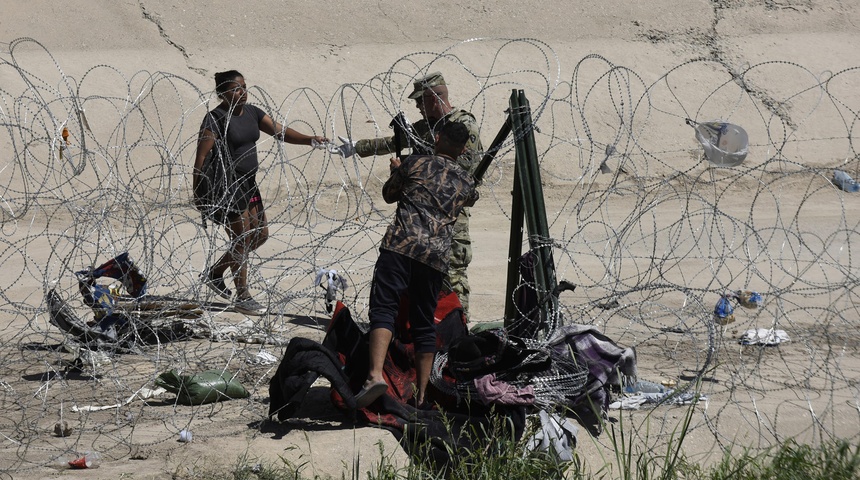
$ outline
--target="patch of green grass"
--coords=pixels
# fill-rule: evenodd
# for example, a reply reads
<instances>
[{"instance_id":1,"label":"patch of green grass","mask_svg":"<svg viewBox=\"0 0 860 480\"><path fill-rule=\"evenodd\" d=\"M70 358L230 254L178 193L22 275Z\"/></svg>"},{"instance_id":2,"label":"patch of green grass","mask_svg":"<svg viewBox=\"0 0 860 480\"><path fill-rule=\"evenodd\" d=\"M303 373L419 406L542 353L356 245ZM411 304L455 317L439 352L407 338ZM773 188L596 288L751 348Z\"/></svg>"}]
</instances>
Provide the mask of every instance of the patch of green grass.
<instances>
[{"instance_id":1,"label":"patch of green grass","mask_svg":"<svg viewBox=\"0 0 860 480\"><path fill-rule=\"evenodd\" d=\"M329 477L307 476L303 473L307 464L296 464L280 456L276 461L266 461L250 456L247 451L238 457L232 465L226 467L209 463L202 459L199 463L179 466L172 476L173 480L303 480L322 480Z\"/></svg>"},{"instance_id":2,"label":"patch of green grass","mask_svg":"<svg viewBox=\"0 0 860 480\"><path fill-rule=\"evenodd\" d=\"M719 464L713 467L708 478L715 480L762 480L769 479L792 480L851 480L860 478L860 446L852 445L843 440L834 440L815 447L799 444L792 440L788 440L775 449L758 454L751 454L747 449L738 455L731 455L729 451Z\"/></svg>"},{"instance_id":3,"label":"patch of green grass","mask_svg":"<svg viewBox=\"0 0 860 480\"><path fill-rule=\"evenodd\" d=\"M380 461L363 471L346 469L339 479L366 480L427 480L444 479L507 480L527 478L546 479L571 479L692 480L854 480L860 477L860 448L843 440L834 440L815 447L788 441L774 449L754 454L747 450L737 454L727 451L720 462L708 468L687 461L683 455L672 453L670 459L642 454L632 454L610 468L604 467L593 473L576 458L571 463L560 464L550 455L543 453L528 453L518 444L505 444L505 448L493 453L486 451L467 452L446 475L419 464L396 466L380 444ZM314 474L306 475L307 465L296 465L282 458L267 463L243 454L229 469L196 466L173 474L175 480L320 480L331 478Z\"/></svg>"},{"instance_id":4,"label":"patch of green grass","mask_svg":"<svg viewBox=\"0 0 860 480\"><path fill-rule=\"evenodd\" d=\"M470 449L448 450L447 455L454 460L442 470L421 459L429 458L430 444L419 446L417 460L405 465L397 465L392 452L385 452L382 442L377 443L379 451L378 461L363 466L356 457L351 465L345 464L339 480L421 480L454 479L492 480L535 479L709 480L850 480L860 478L860 447L843 440L832 440L816 446L802 445L790 440L768 450L754 452L745 448L738 452L728 448L716 464L706 467L688 460L681 449L695 409L689 408L685 417L659 451L648 447L649 434L647 423L636 439L623 428L623 424L609 426L604 431L613 449L613 456L595 471L582 463L575 450L573 462L559 462L553 453L530 450L525 439L532 437L529 431L519 440L515 440L504 424L496 423L487 429L465 433L473 436ZM318 475L308 462L295 463L279 456L277 460L268 462L249 456L246 451L231 467L218 469L207 465L191 465L178 470L172 477L176 480L322 480L330 477Z\"/></svg>"}]
</instances>

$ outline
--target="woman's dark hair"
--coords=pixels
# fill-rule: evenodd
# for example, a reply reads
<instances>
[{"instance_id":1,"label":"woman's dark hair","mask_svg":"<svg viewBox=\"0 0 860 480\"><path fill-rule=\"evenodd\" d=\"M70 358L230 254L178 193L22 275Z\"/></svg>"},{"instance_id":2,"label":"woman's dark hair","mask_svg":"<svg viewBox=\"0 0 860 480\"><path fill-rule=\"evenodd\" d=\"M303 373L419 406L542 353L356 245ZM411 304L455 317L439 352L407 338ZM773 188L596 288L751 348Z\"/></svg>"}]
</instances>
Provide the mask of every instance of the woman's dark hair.
<instances>
[{"instance_id":1,"label":"woman's dark hair","mask_svg":"<svg viewBox=\"0 0 860 480\"><path fill-rule=\"evenodd\" d=\"M216 86L216 92L220 94L230 90L229 85L231 83L238 77L244 77L241 73L235 70L228 70L230 71L219 72L214 75Z\"/></svg>"}]
</instances>

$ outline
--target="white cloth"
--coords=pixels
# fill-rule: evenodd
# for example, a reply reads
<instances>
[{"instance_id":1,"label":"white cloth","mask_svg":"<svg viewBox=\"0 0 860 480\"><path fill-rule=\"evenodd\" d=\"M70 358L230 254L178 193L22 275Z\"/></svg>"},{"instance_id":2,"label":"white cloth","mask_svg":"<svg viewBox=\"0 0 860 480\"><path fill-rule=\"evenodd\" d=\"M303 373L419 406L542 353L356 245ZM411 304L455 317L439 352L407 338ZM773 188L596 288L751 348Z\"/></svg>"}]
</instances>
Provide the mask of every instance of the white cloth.
<instances>
[{"instance_id":1,"label":"white cloth","mask_svg":"<svg viewBox=\"0 0 860 480\"><path fill-rule=\"evenodd\" d=\"M335 300L337 291L346 289L348 285L346 279L339 275L337 270L320 268L315 278L315 284L316 284L326 289L326 301L331 302Z\"/></svg>"},{"instance_id":2,"label":"white cloth","mask_svg":"<svg viewBox=\"0 0 860 480\"><path fill-rule=\"evenodd\" d=\"M544 410L540 410L538 414L542 426L526 444L529 451L538 450L550 453L554 453L560 461L569 462L573 460L573 449L576 444L576 436L578 432L578 428L568 419L560 416L554 413L548 413Z\"/></svg>"},{"instance_id":3,"label":"white cloth","mask_svg":"<svg viewBox=\"0 0 860 480\"><path fill-rule=\"evenodd\" d=\"M703 401L707 401L707 396L698 394L693 392L687 392L676 394L674 390L668 390L661 393L640 393L625 396L611 403L608 408L611 410L637 410L644 405L649 405L656 406L657 404L672 405L687 405Z\"/></svg>"},{"instance_id":4,"label":"white cloth","mask_svg":"<svg viewBox=\"0 0 860 480\"><path fill-rule=\"evenodd\" d=\"M745 331L738 342L744 345L758 345L773 346L790 341L788 334L783 330L768 329L762 328L752 329Z\"/></svg>"},{"instance_id":5,"label":"white cloth","mask_svg":"<svg viewBox=\"0 0 860 480\"><path fill-rule=\"evenodd\" d=\"M270 365L275 363L279 360L272 354L261 349L254 357L250 357L246 360L248 364L259 365Z\"/></svg>"}]
</instances>

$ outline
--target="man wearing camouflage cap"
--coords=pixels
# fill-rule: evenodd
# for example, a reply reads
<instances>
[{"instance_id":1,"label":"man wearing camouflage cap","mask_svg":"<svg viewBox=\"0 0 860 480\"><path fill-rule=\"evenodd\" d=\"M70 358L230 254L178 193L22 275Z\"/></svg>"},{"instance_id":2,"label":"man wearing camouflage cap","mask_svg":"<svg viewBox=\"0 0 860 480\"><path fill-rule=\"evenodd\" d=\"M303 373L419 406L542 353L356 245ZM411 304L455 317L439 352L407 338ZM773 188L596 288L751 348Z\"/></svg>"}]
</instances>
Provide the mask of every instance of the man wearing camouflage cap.
<instances>
[{"instance_id":1,"label":"man wearing camouflage cap","mask_svg":"<svg viewBox=\"0 0 860 480\"><path fill-rule=\"evenodd\" d=\"M469 112L451 105L448 98L448 86L441 72L434 72L413 81L413 89L408 98L416 100L416 106L422 114L422 119L412 125L415 133L431 152L435 139L435 129L447 121L462 123L468 128L470 134L466 146L466 152L457 158L457 163L471 175L480 161L483 151L478 124L474 116ZM449 269L444 281L458 296L468 318L469 299L470 289L467 276L467 268L472 258L471 240L469 233L469 208L464 208L455 222ZM343 143L334 150L346 158L356 154L361 157L389 154L395 152L394 136L382 138L364 139L352 142L345 138L339 137Z\"/></svg>"}]
</instances>

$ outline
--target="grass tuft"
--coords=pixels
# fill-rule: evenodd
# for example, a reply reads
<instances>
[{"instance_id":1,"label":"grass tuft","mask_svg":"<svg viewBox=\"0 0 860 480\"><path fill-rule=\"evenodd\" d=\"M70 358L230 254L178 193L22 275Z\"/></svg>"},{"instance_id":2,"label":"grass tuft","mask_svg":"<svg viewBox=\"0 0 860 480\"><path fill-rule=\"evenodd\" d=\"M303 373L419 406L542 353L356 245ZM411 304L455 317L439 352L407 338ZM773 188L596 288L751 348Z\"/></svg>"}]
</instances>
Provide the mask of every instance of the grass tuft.
<instances>
[{"instance_id":1,"label":"grass tuft","mask_svg":"<svg viewBox=\"0 0 860 480\"><path fill-rule=\"evenodd\" d=\"M368 466L362 465L356 457L351 464L345 464L340 480L436 480L448 479L507 480L525 478L553 479L694 480L854 480L860 478L860 447L843 440L832 440L816 446L798 444L791 439L769 450L753 452L749 449L726 449L720 461L707 468L686 458L681 446L686 437L694 410L692 406L661 450L649 446L649 427L646 423L638 441L633 440L634 435L624 428L623 417L618 425L613 424L604 429L615 455L594 472L581 461L575 450L573 462L560 462L552 452L534 451L527 445L535 425L519 440L513 439L510 426L501 418L488 427L462 433L469 437L471 448L447 449L448 456L454 460L441 468L427 461L434 446L429 443L419 446L417 459L404 466L396 464L392 453L385 452L383 443L378 441L379 460ZM190 465L174 472L174 480L322 480L330 477L318 475L308 462L294 463L280 456L277 461L267 462L251 457L247 452L238 458L232 467L218 469L213 466Z\"/></svg>"}]
</instances>

